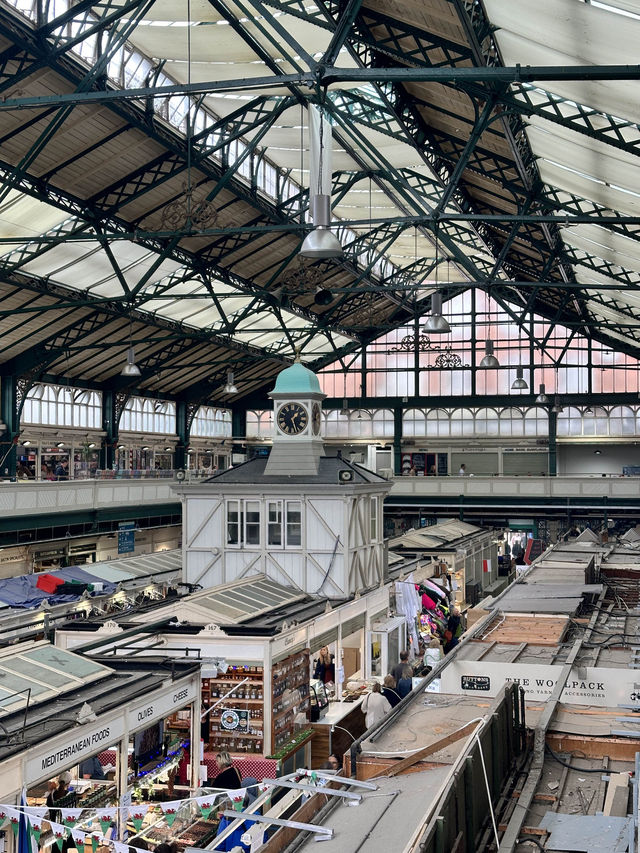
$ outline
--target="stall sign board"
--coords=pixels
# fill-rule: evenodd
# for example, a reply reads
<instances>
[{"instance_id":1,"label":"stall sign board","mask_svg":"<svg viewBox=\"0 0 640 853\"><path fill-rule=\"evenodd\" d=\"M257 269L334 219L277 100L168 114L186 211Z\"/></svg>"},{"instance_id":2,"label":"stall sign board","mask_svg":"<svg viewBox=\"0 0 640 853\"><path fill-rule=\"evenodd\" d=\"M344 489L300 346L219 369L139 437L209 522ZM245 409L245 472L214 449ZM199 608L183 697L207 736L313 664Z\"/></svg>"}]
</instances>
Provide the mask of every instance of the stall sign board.
<instances>
[{"instance_id":1,"label":"stall sign board","mask_svg":"<svg viewBox=\"0 0 640 853\"><path fill-rule=\"evenodd\" d=\"M135 522L120 522L118 526L118 554L129 553L134 552L135 548Z\"/></svg>"},{"instance_id":2,"label":"stall sign board","mask_svg":"<svg viewBox=\"0 0 640 853\"><path fill-rule=\"evenodd\" d=\"M167 716L192 701L196 695L196 687L193 681L185 684L172 685L171 690L156 698L152 698L128 711L129 728L131 732L148 727L154 722Z\"/></svg>"},{"instance_id":3,"label":"stall sign board","mask_svg":"<svg viewBox=\"0 0 640 853\"><path fill-rule=\"evenodd\" d=\"M489 691L491 687L490 677L481 675L461 675L461 689L465 690L484 691Z\"/></svg>"},{"instance_id":4,"label":"stall sign board","mask_svg":"<svg viewBox=\"0 0 640 853\"><path fill-rule=\"evenodd\" d=\"M247 710L243 709L234 709L232 708L223 710L221 715L220 722L223 729L239 733L248 733L249 729L249 715Z\"/></svg>"},{"instance_id":5,"label":"stall sign board","mask_svg":"<svg viewBox=\"0 0 640 853\"><path fill-rule=\"evenodd\" d=\"M109 722L97 723L90 727L86 726L72 731L72 735L62 742L58 740L56 745L46 744L34 751L34 755L28 757L26 761L25 776L26 781L31 784L42 778L52 777L64 769L73 766L85 757L102 751L120 739L124 733L124 721L122 715Z\"/></svg>"},{"instance_id":6,"label":"stall sign board","mask_svg":"<svg viewBox=\"0 0 640 853\"><path fill-rule=\"evenodd\" d=\"M454 660L442 671L441 693L474 695L479 689L485 690L487 695L495 697L504 684L517 683L523 690L528 701L547 701L556 688L561 667L552 665L505 664L491 661ZM635 686L637 674L620 669L587 667L583 668L572 668L565 682L560 701L566 704L592 705L598 707L615 708L619 705L637 702L640 711L640 693ZM478 683L485 683L486 687L479 688Z\"/></svg>"}]
</instances>

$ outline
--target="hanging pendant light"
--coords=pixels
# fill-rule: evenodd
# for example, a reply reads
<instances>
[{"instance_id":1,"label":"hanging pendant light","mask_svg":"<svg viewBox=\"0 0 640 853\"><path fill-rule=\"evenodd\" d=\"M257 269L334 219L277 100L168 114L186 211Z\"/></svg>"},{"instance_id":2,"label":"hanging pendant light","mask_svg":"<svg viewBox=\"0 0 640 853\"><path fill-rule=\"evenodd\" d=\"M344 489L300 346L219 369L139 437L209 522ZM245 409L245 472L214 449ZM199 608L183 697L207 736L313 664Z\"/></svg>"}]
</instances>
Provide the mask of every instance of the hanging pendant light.
<instances>
[{"instance_id":1,"label":"hanging pendant light","mask_svg":"<svg viewBox=\"0 0 640 853\"><path fill-rule=\"evenodd\" d=\"M124 377L133 378L141 376L141 372L135 361L135 354L132 342L132 317L130 314L129 337L129 344L126 363L122 369L120 375Z\"/></svg>"},{"instance_id":2,"label":"hanging pendant light","mask_svg":"<svg viewBox=\"0 0 640 853\"><path fill-rule=\"evenodd\" d=\"M316 259L327 259L341 257L343 253L342 247L338 239L330 230L331 209L330 198L332 177L331 160L331 144L332 140L331 125L315 107L309 106L310 149L310 210L314 228L304 239L299 254L304 257Z\"/></svg>"},{"instance_id":3,"label":"hanging pendant light","mask_svg":"<svg viewBox=\"0 0 640 853\"><path fill-rule=\"evenodd\" d=\"M484 368L498 368L500 365L498 360L494 353L494 342L490 339L485 340L485 354L480 362L479 367Z\"/></svg>"},{"instance_id":4,"label":"hanging pendant light","mask_svg":"<svg viewBox=\"0 0 640 853\"><path fill-rule=\"evenodd\" d=\"M227 373L227 379L226 384L224 388L225 393L230 394L238 394L238 389L235 384L234 379L234 372L230 369Z\"/></svg>"},{"instance_id":5,"label":"hanging pendant light","mask_svg":"<svg viewBox=\"0 0 640 853\"><path fill-rule=\"evenodd\" d=\"M428 334L448 334L451 330L450 325L442 313L442 295L438 289L438 232L436 227L435 236L435 255L434 278L434 286L436 289L431 296L431 313L424 325L424 331ZM416 230L416 261L417 259L417 228Z\"/></svg>"},{"instance_id":6,"label":"hanging pendant light","mask_svg":"<svg viewBox=\"0 0 640 853\"><path fill-rule=\"evenodd\" d=\"M512 390L528 390L528 385L526 381L523 376L523 367L519 366L516 371L516 378L513 383L511 387Z\"/></svg>"},{"instance_id":7,"label":"hanging pendant light","mask_svg":"<svg viewBox=\"0 0 640 853\"><path fill-rule=\"evenodd\" d=\"M545 384L541 383L539 386L539 392L534 402L539 405L549 405L549 399L546 393L545 388Z\"/></svg>"},{"instance_id":8,"label":"hanging pendant light","mask_svg":"<svg viewBox=\"0 0 640 853\"><path fill-rule=\"evenodd\" d=\"M434 292L431 297L431 313L424 325L424 331L429 334L448 334L451 330L450 325L446 319L442 314L442 296L439 292Z\"/></svg>"}]
</instances>

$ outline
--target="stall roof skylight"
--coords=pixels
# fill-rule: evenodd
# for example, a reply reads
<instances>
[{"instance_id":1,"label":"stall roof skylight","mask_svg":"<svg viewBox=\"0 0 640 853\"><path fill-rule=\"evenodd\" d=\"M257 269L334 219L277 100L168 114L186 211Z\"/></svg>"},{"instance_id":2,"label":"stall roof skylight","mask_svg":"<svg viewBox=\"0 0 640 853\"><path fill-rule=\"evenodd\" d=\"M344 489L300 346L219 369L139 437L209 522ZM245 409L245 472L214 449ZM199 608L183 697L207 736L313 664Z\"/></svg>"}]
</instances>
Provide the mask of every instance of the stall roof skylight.
<instances>
[{"instance_id":1,"label":"stall roof skylight","mask_svg":"<svg viewBox=\"0 0 640 853\"><path fill-rule=\"evenodd\" d=\"M110 675L113 671L109 668L79 655L53 646L45 642L11 648L0 655L0 717L24 708L65 694Z\"/></svg>"}]
</instances>

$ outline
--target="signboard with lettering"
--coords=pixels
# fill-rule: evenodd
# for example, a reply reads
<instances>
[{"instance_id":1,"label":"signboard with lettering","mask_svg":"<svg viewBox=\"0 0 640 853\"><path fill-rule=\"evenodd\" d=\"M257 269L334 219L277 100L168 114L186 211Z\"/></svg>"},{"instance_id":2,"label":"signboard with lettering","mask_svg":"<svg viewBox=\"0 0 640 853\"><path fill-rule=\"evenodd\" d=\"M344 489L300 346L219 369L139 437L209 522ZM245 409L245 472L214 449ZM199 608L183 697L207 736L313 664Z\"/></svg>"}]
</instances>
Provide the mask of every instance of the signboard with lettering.
<instances>
[{"instance_id":1,"label":"signboard with lettering","mask_svg":"<svg viewBox=\"0 0 640 853\"><path fill-rule=\"evenodd\" d=\"M95 754L114 744L124 735L124 724L122 716L108 722L95 723L90 726L80 727L70 732L66 741L57 740L57 746L45 746L27 759L26 766L26 780L31 783L46 777L53 777L60 771L76 764L85 757Z\"/></svg>"},{"instance_id":2,"label":"signboard with lettering","mask_svg":"<svg viewBox=\"0 0 640 853\"><path fill-rule=\"evenodd\" d=\"M526 699L532 701L547 701L556 687L561 668L553 665L523 664L505 664L496 662L454 660L443 670L441 692L453 694L472 694L481 689L486 691L486 695L496 696L505 683L517 683L525 690ZM637 675L633 670L585 667L572 669L565 682L560 701L566 704L593 705L599 707L615 708L619 705L637 702L640 711L640 693L635 687ZM486 688L477 687L478 683L486 683Z\"/></svg>"},{"instance_id":3,"label":"signboard with lettering","mask_svg":"<svg viewBox=\"0 0 640 853\"><path fill-rule=\"evenodd\" d=\"M129 553L133 552L135 549L135 522L120 522L118 526L118 554Z\"/></svg>"},{"instance_id":4,"label":"signboard with lettering","mask_svg":"<svg viewBox=\"0 0 640 853\"><path fill-rule=\"evenodd\" d=\"M464 690L489 691L491 686L490 677L479 675L461 675L461 688Z\"/></svg>"},{"instance_id":5,"label":"signboard with lettering","mask_svg":"<svg viewBox=\"0 0 640 853\"><path fill-rule=\"evenodd\" d=\"M249 712L244 709L224 709L221 714L220 719L221 727L226 730L241 733L247 733L249 730Z\"/></svg>"},{"instance_id":6,"label":"signboard with lettering","mask_svg":"<svg viewBox=\"0 0 640 853\"><path fill-rule=\"evenodd\" d=\"M156 721L165 717L192 701L195 697L197 688L195 682L174 686L170 691L149 699L135 707L129 713L129 729L132 733L138 730L146 728Z\"/></svg>"}]
</instances>

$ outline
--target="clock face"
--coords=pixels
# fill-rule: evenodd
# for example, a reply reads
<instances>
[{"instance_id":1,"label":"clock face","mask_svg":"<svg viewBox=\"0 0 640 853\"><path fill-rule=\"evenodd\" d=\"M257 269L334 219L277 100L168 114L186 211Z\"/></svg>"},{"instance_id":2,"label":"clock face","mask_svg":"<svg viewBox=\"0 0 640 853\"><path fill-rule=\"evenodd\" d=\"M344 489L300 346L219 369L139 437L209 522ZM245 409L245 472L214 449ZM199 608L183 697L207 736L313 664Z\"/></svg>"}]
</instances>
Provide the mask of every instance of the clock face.
<instances>
[{"instance_id":1,"label":"clock face","mask_svg":"<svg viewBox=\"0 0 640 853\"><path fill-rule=\"evenodd\" d=\"M286 403L278 410L277 423L279 430L287 435L298 435L306 429L309 419L308 413L305 407L297 403Z\"/></svg>"},{"instance_id":2,"label":"clock face","mask_svg":"<svg viewBox=\"0 0 640 853\"><path fill-rule=\"evenodd\" d=\"M321 409L319 403L314 403L312 409L312 424L314 436L320 434L321 422Z\"/></svg>"}]
</instances>

